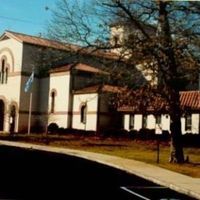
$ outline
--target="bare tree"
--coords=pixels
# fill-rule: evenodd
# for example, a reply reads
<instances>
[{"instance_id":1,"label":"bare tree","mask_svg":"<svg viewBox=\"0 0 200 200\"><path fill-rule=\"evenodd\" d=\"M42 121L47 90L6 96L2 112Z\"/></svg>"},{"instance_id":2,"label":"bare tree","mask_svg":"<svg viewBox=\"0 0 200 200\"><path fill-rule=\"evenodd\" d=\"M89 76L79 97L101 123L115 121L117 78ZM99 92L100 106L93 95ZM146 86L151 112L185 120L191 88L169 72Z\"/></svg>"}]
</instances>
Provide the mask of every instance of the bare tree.
<instances>
[{"instance_id":1,"label":"bare tree","mask_svg":"<svg viewBox=\"0 0 200 200\"><path fill-rule=\"evenodd\" d=\"M136 77L134 69L138 69L144 74L150 75L149 84L137 84L143 87L140 97L145 94L148 103L144 103L144 98L140 103L148 107L149 99L156 97L165 101L166 106L170 115L171 123L171 161L180 163L184 162L183 146L181 140L181 124L180 119L182 114L179 95L180 90L188 88L197 88L198 83L199 65L199 46L200 42L199 38L200 32L199 26L200 6L200 2L155 0L106 0L102 1L98 0L93 0L83 1L77 0L73 3L66 0L59 0L57 6L56 10L52 11L53 17L48 28L48 37L65 42L71 42L94 51L98 51L115 52L119 61L123 61L126 65L121 68L117 65L113 64L109 70L116 73L114 75L130 89L133 89ZM110 35L110 31L113 27L117 27L118 31L121 31L121 35ZM127 103L131 104L137 100L134 98L130 98ZM124 104L123 98L120 103ZM143 108L142 112L147 112ZM127 70L126 76L123 75ZM124 78L128 80L125 83Z\"/></svg>"}]
</instances>

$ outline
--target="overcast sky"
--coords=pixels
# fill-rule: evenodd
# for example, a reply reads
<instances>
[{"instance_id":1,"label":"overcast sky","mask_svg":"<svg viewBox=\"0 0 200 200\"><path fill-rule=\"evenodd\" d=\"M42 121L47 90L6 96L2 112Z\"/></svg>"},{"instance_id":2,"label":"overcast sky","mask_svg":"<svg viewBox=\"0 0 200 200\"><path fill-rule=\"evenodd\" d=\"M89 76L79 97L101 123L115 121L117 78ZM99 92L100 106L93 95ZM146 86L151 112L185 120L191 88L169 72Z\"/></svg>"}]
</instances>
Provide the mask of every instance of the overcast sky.
<instances>
[{"instance_id":1,"label":"overcast sky","mask_svg":"<svg viewBox=\"0 0 200 200\"><path fill-rule=\"evenodd\" d=\"M55 7L55 2L58 0L0 0L1 5L0 8L0 34L1 34L6 30L7 30L24 33L34 35L38 35L45 32L45 26L47 26L47 22L50 18L51 16L51 12L44 9L47 6L52 9L56 8Z\"/></svg>"}]
</instances>

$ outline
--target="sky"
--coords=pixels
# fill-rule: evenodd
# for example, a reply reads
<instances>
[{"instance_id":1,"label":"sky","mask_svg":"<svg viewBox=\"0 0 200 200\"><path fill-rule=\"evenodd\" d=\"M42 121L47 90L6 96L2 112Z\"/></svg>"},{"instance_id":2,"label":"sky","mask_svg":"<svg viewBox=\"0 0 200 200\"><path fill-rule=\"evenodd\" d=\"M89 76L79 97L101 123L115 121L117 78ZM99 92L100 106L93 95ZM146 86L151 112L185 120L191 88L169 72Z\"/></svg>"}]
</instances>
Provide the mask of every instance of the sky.
<instances>
[{"instance_id":1,"label":"sky","mask_svg":"<svg viewBox=\"0 0 200 200\"><path fill-rule=\"evenodd\" d=\"M37 35L44 34L45 32L45 28L47 27L48 19L49 21L51 17L51 13L50 10L46 10L45 7L50 7L48 8L53 9L55 8L55 4L57 0L0 0L1 5L0 8L0 36L6 30L28 34L33 35Z\"/></svg>"}]
</instances>

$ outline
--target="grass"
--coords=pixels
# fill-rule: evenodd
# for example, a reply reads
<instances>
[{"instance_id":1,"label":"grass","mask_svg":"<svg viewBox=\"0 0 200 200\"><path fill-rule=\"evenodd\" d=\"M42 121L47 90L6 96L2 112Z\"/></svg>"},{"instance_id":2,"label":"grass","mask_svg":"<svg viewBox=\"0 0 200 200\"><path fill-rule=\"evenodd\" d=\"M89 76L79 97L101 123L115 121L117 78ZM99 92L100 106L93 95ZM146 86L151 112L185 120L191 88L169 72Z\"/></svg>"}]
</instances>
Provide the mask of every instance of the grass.
<instances>
[{"instance_id":1,"label":"grass","mask_svg":"<svg viewBox=\"0 0 200 200\"><path fill-rule=\"evenodd\" d=\"M140 141L132 140L128 138L115 138L111 137L107 138L102 138L93 136L89 136L69 134L65 136L58 136L54 135L46 137L36 135L28 136L19 136L9 137L1 136L0 139L10 139L19 141L28 142L39 144L70 148L88 151L106 154L113 155L129 159L133 159L151 164L170 170L187 175L197 178L200 178L200 148L184 148L185 156L189 156L189 162L184 164L171 164L168 162L170 153L169 151L170 147L169 142L161 142L159 145L160 149L159 158L159 163L157 163L157 141Z\"/></svg>"}]
</instances>

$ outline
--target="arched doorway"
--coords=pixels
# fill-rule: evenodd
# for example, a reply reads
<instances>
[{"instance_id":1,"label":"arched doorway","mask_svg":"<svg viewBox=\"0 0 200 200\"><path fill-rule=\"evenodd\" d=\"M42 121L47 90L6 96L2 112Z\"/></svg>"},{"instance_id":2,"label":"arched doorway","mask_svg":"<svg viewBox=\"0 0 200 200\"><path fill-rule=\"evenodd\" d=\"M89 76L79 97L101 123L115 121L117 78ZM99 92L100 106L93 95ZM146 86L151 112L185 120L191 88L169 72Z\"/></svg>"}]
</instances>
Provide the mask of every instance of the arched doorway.
<instances>
[{"instance_id":1,"label":"arched doorway","mask_svg":"<svg viewBox=\"0 0 200 200\"><path fill-rule=\"evenodd\" d=\"M10 108L10 133L13 133L15 131L16 117L16 108L13 104Z\"/></svg>"},{"instance_id":2,"label":"arched doorway","mask_svg":"<svg viewBox=\"0 0 200 200\"><path fill-rule=\"evenodd\" d=\"M0 100L0 131L3 131L4 125L4 116L5 106L3 100Z\"/></svg>"}]
</instances>

